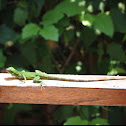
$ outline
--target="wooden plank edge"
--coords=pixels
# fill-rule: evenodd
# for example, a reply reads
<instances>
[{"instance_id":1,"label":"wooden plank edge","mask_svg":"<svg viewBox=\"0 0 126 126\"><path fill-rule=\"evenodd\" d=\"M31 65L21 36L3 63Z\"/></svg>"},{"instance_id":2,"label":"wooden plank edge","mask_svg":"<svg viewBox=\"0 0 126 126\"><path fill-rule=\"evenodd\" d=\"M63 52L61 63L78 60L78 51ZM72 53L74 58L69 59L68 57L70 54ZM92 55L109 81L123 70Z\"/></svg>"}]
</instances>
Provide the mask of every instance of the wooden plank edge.
<instances>
[{"instance_id":1,"label":"wooden plank edge","mask_svg":"<svg viewBox=\"0 0 126 126\"><path fill-rule=\"evenodd\" d=\"M62 88L64 87L45 87L46 91L45 90L41 91L40 88L36 87L29 87L5 86L0 86L0 103L15 103L42 104L46 104L65 105L89 105L108 106L126 106L126 90L122 89L117 90L115 89L91 89L71 87L67 88L68 87Z\"/></svg>"}]
</instances>

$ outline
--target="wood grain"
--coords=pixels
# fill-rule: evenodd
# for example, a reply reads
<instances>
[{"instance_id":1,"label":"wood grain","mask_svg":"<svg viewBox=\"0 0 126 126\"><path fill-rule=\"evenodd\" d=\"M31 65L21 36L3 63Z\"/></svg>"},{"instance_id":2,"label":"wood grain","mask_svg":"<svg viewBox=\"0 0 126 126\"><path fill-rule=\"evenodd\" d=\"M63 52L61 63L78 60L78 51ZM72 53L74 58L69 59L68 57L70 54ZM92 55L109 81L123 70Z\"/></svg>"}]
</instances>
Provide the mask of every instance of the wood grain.
<instances>
[{"instance_id":1,"label":"wood grain","mask_svg":"<svg viewBox=\"0 0 126 126\"><path fill-rule=\"evenodd\" d=\"M20 103L39 104L46 104L65 105L90 105L109 106L126 106L126 89L109 89L109 85L108 86L108 88L88 88L76 87L72 87L52 86L45 86L46 92L44 89L42 92L39 86L34 84L36 86L31 85L31 80L29 80L26 82L27 86L26 87L24 83L24 86L21 85L17 86L13 84L15 83L19 84L19 80L12 80L10 79L9 81L4 78L8 77L10 75L6 74L6 77L4 76L3 79L5 82L4 81L2 85L2 79L0 79L0 103ZM109 81L108 84L114 82L113 81ZM49 83L53 82L53 80L51 81L49 81ZM96 84L97 82L93 83ZM0 75L1 76L3 76L4 75Z\"/></svg>"}]
</instances>

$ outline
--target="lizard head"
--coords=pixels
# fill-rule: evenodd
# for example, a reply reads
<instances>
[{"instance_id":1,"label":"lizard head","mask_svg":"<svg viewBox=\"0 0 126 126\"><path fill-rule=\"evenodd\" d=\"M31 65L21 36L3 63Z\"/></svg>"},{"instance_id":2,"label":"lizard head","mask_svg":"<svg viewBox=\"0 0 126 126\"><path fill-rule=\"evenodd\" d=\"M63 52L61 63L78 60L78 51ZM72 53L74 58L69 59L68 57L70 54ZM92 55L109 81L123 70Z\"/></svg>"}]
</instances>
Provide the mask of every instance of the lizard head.
<instances>
[{"instance_id":1,"label":"lizard head","mask_svg":"<svg viewBox=\"0 0 126 126\"><path fill-rule=\"evenodd\" d=\"M5 70L12 75L16 75L17 74L17 70L16 69L12 67L9 67Z\"/></svg>"}]
</instances>

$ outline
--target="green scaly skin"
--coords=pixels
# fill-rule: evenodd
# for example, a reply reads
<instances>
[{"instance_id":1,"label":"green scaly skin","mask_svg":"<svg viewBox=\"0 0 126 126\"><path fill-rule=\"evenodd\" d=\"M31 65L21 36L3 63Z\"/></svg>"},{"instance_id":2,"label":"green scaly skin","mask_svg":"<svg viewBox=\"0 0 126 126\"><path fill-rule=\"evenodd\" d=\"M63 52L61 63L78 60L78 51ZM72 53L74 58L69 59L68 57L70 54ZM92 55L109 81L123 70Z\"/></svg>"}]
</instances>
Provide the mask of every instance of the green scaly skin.
<instances>
[{"instance_id":1,"label":"green scaly skin","mask_svg":"<svg viewBox=\"0 0 126 126\"><path fill-rule=\"evenodd\" d=\"M25 79L30 79L34 81L32 82L39 83L40 83L41 89L42 91L42 86L44 88L42 85L43 83L44 82L39 79L51 79L56 80L67 81L82 82L86 82L101 81L105 81L103 79L93 80L84 80L72 79L68 79L64 77L60 78L62 77L55 77L44 72L38 71L40 70L35 70L35 72L31 72L19 71L12 67L9 67L5 70L13 76L20 79L24 79L25 82L27 80ZM125 78L121 78L115 79L116 78L111 78L109 79L104 79L107 80L120 80Z\"/></svg>"},{"instance_id":2,"label":"green scaly skin","mask_svg":"<svg viewBox=\"0 0 126 126\"><path fill-rule=\"evenodd\" d=\"M73 79L69 79L64 77L60 78L62 77L55 77L44 72L38 71L40 70L35 70L35 72L31 72L19 71L12 67L10 67L6 69L7 72L11 74L11 75L20 79L25 79L23 80L29 79L33 79L33 81L37 83L37 82L40 83L40 79L49 79L56 80L71 81L75 81L80 82L78 81L86 82L91 80L83 80Z\"/></svg>"}]
</instances>

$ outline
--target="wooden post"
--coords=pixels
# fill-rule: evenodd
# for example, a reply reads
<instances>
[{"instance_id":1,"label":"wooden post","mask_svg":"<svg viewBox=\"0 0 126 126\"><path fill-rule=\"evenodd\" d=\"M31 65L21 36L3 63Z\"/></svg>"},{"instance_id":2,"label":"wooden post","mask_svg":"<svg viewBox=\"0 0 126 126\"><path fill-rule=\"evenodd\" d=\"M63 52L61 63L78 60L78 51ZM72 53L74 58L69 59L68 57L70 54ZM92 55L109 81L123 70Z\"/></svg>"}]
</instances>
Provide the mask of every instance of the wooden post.
<instances>
[{"instance_id":1,"label":"wooden post","mask_svg":"<svg viewBox=\"0 0 126 126\"><path fill-rule=\"evenodd\" d=\"M91 76L85 75L53 75L56 76L64 76L70 78L78 78L92 80L103 79L103 81L83 82L74 82L55 80L44 80L43 79L45 91L44 88L41 92L41 87L40 89L39 84L33 83L33 80L28 80L24 83L20 80L13 78L10 74L4 73L0 73L0 103L20 103L41 104L45 104L66 105L88 105L109 106L126 106L126 77L122 76L107 76L89 75ZM104 79L109 79L111 78L116 79L120 79L118 80L106 80Z\"/></svg>"}]
</instances>

